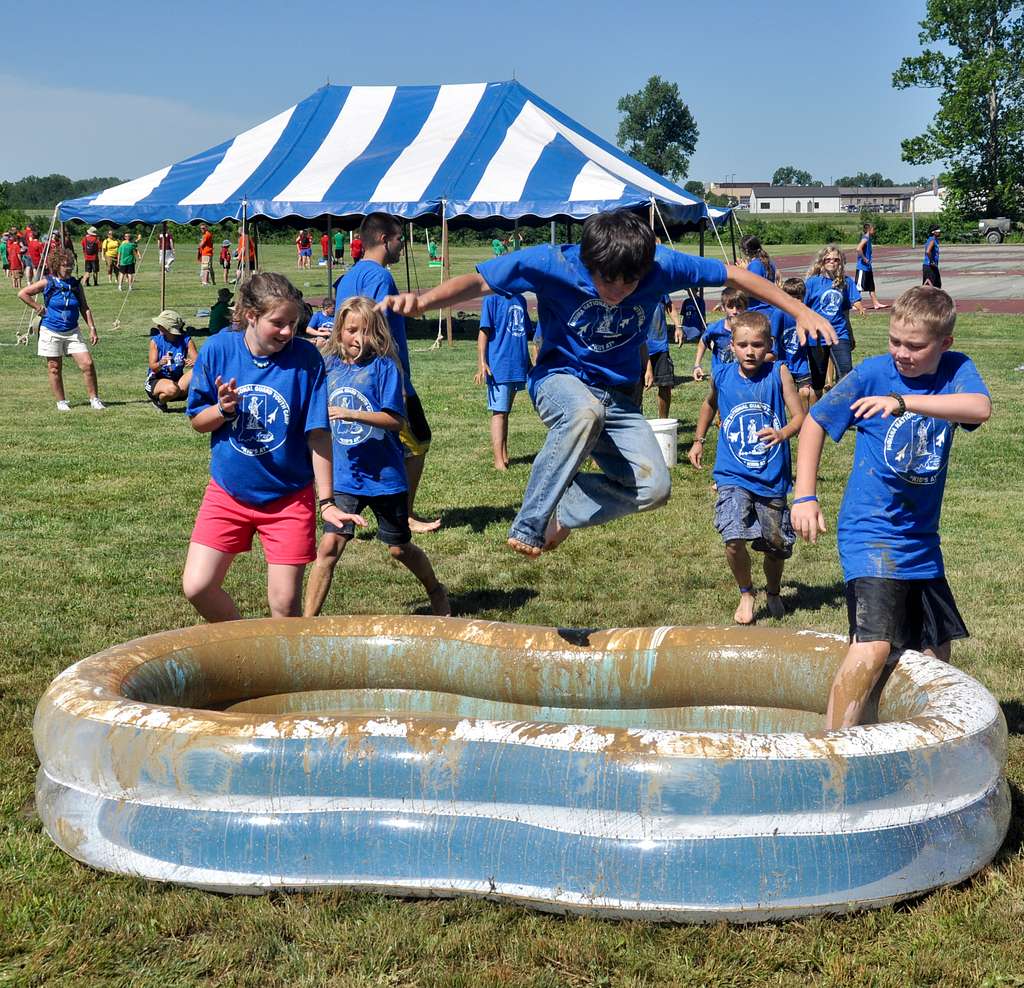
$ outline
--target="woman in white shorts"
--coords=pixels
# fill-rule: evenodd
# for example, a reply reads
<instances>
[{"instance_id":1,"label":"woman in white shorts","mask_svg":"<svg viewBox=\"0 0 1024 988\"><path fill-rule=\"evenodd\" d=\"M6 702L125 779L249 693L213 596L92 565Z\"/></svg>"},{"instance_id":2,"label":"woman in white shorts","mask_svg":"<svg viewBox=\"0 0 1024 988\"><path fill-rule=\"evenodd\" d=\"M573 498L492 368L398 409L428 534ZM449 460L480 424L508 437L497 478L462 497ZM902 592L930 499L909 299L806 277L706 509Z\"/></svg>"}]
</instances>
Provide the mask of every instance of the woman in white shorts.
<instances>
[{"instance_id":1,"label":"woman in white shorts","mask_svg":"<svg viewBox=\"0 0 1024 988\"><path fill-rule=\"evenodd\" d=\"M59 251L51 262L52 270L56 272L32 283L21 289L17 296L40 316L38 355L46 359L51 387L57 403L57 410L63 412L70 411L70 406L65 397L62 374L62 360L65 355L70 355L82 371L92 409L101 410L105 407L98 397L96 370L91 355L79 331L79 320L83 317L89 328L89 344L96 345L99 340L92 314L81 282L71 274L76 259L69 251ZM39 304L34 297L42 293L44 304Z\"/></svg>"}]
</instances>

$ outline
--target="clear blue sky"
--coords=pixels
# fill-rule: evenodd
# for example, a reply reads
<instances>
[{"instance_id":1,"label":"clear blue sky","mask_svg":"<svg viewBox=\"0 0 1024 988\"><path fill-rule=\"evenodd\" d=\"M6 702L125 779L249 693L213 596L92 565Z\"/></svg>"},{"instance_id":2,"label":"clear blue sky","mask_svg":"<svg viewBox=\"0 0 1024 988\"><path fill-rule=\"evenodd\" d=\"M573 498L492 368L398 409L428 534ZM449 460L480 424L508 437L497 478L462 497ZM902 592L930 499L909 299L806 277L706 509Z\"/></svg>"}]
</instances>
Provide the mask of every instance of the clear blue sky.
<instances>
[{"instance_id":1,"label":"clear blue sky","mask_svg":"<svg viewBox=\"0 0 1024 988\"><path fill-rule=\"evenodd\" d=\"M881 172L901 182L935 169L902 164L899 139L922 132L936 108L933 91L893 91L890 76L902 56L919 51L917 36L925 0L864 0L841 11L834 2L744 0L699 4L669 0L571 2L564 0L334 2L286 4L261 0L240 4L177 0L173 3L95 4L58 0L31 15L39 40L20 47L39 56L34 64L8 58L0 75L0 179L58 172L77 178L96 175L138 176L222 141L291 105L324 83L396 84L518 80L601 135L615 141L618 97L641 88L652 73L677 83L701 130L689 178L767 180L778 165L795 164L823 181L862 170Z\"/></svg>"}]
</instances>

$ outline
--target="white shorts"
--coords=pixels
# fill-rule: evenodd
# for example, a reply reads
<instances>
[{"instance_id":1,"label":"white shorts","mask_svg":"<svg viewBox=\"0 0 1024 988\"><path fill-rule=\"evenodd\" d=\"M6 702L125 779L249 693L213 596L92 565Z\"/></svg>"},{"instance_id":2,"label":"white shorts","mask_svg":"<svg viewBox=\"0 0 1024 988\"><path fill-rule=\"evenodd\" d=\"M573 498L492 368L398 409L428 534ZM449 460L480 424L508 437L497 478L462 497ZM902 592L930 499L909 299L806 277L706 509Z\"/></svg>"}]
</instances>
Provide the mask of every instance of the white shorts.
<instances>
[{"instance_id":1,"label":"white shorts","mask_svg":"<svg viewBox=\"0 0 1024 988\"><path fill-rule=\"evenodd\" d=\"M44 327L40 327L37 352L38 356L49 358L82 353L88 353L89 351L78 330L66 333L56 333Z\"/></svg>"}]
</instances>

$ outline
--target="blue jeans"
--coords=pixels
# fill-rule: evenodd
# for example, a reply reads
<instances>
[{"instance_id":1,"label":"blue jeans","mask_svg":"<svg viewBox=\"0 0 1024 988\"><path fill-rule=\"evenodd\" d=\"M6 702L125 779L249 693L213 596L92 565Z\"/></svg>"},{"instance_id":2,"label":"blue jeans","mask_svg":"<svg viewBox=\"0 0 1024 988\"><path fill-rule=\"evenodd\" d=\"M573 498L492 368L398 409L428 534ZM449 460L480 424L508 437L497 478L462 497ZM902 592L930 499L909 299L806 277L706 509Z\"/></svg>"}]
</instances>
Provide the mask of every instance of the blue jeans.
<instances>
[{"instance_id":1,"label":"blue jeans","mask_svg":"<svg viewBox=\"0 0 1024 988\"><path fill-rule=\"evenodd\" d=\"M569 374L551 374L535 390L534 403L540 417L549 430L546 441L536 457L521 508L510 529L509 536L534 547L543 547L548 520L556 509L559 524L571 529L601 524L623 516L663 505L671 493L671 477L654 434L641 412L624 393L591 387ZM602 472L580 472L581 467L591 455Z\"/></svg>"},{"instance_id":2,"label":"blue jeans","mask_svg":"<svg viewBox=\"0 0 1024 988\"><path fill-rule=\"evenodd\" d=\"M850 342L847 340L841 340L831 346L830 355L836 371L836 381L840 380L852 371L852 354Z\"/></svg>"}]
</instances>

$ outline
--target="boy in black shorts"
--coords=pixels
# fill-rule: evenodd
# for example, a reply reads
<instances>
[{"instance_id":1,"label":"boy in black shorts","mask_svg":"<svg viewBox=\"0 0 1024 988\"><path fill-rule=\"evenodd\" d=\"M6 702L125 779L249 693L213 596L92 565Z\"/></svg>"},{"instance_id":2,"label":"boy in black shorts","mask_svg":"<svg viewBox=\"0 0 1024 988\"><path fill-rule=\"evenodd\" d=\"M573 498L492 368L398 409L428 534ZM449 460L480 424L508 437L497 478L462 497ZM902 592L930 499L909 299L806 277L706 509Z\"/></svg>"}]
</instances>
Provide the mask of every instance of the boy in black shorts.
<instances>
[{"instance_id":1,"label":"boy in black shorts","mask_svg":"<svg viewBox=\"0 0 1024 988\"><path fill-rule=\"evenodd\" d=\"M938 527L950 448L957 425L971 431L990 417L992 407L986 387L972 361L965 354L951 351L956 307L948 294L928 285L907 290L895 303L891 315L888 354L866 359L811 408L800 433L792 524L797 533L813 543L826 526L814 492L825 433L838 441L849 427L857 430L854 464L839 513L838 544L845 578L851 645L831 687L825 730L836 730L856 725L892 650L915 649L949 661L951 640L968 636L944 574Z\"/></svg>"},{"instance_id":2,"label":"boy in black shorts","mask_svg":"<svg viewBox=\"0 0 1024 988\"><path fill-rule=\"evenodd\" d=\"M679 329L679 320L675 313L671 297L666 295L655 311L648 328L647 347L648 355L643 383L643 389L657 388L658 404L658 418L668 418L674 382L674 367L669 347L668 325L670 321L675 329ZM639 388L637 405L642 408L642 392Z\"/></svg>"}]
</instances>

